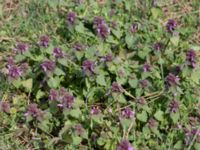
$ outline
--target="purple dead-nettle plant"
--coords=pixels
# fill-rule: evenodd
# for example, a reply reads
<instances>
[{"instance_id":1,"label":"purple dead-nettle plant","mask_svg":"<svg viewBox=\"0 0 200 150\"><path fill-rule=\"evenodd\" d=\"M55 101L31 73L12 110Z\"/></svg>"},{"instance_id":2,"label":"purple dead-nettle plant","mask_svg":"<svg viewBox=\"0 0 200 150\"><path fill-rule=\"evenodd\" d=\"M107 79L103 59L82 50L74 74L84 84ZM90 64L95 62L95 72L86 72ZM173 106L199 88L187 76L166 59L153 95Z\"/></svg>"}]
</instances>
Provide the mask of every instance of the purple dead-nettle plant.
<instances>
[{"instance_id":1,"label":"purple dead-nettle plant","mask_svg":"<svg viewBox=\"0 0 200 150\"><path fill-rule=\"evenodd\" d=\"M75 101L75 97L69 93L67 92L62 95L62 99L59 100L59 102L58 106L64 109L66 108L70 109Z\"/></svg>"},{"instance_id":2,"label":"purple dead-nettle plant","mask_svg":"<svg viewBox=\"0 0 200 150\"><path fill-rule=\"evenodd\" d=\"M122 86L116 82L113 82L112 84L111 91L115 93L122 93L124 90Z\"/></svg>"},{"instance_id":3,"label":"purple dead-nettle plant","mask_svg":"<svg viewBox=\"0 0 200 150\"><path fill-rule=\"evenodd\" d=\"M148 122L149 129L150 128L154 128L158 126L158 123L155 119L151 118L150 118Z\"/></svg>"},{"instance_id":4,"label":"purple dead-nettle plant","mask_svg":"<svg viewBox=\"0 0 200 150\"><path fill-rule=\"evenodd\" d=\"M111 62L113 59L113 55L110 53L106 55L101 58L101 60L107 62Z\"/></svg>"},{"instance_id":5,"label":"purple dead-nettle plant","mask_svg":"<svg viewBox=\"0 0 200 150\"><path fill-rule=\"evenodd\" d=\"M68 25L74 25L76 20L77 16L75 12L68 12L67 17L67 21Z\"/></svg>"},{"instance_id":6,"label":"purple dead-nettle plant","mask_svg":"<svg viewBox=\"0 0 200 150\"><path fill-rule=\"evenodd\" d=\"M58 47L55 47L53 50L53 56L57 58L63 58L65 55L62 49Z\"/></svg>"},{"instance_id":7,"label":"purple dead-nettle plant","mask_svg":"<svg viewBox=\"0 0 200 150\"><path fill-rule=\"evenodd\" d=\"M99 107L100 106L92 106L90 110L90 114L93 115L97 115L101 113L101 111Z\"/></svg>"},{"instance_id":8,"label":"purple dead-nettle plant","mask_svg":"<svg viewBox=\"0 0 200 150\"><path fill-rule=\"evenodd\" d=\"M137 23L133 23L130 28L130 31L133 33L137 32L139 27Z\"/></svg>"},{"instance_id":9,"label":"purple dead-nettle plant","mask_svg":"<svg viewBox=\"0 0 200 150\"><path fill-rule=\"evenodd\" d=\"M144 79L145 80L141 80L139 83L141 88L145 88L149 86L149 84L148 80Z\"/></svg>"},{"instance_id":10,"label":"purple dead-nettle plant","mask_svg":"<svg viewBox=\"0 0 200 150\"><path fill-rule=\"evenodd\" d=\"M53 89L51 89L49 95L49 100L53 101L57 100L58 96L59 96L59 92L57 90Z\"/></svg>"},{"instance_id":11,"label":"purple dead-nettle plant","mask_svg":"<svg viewBox=\"0 0 200 150\"><path fill-rule=\"evenodd\" d=\"M150 72L151 70L151 65L149 63L145 63L143 66L143 71L146 72Z\"/></svg>"},{"instance_id":12,"label":"purple dead-nettle plant","mask_svg":"<svg viewBox=\"0 0 200 150\"><path fill-rule=\"evenodd\" d=\"M174 33L172 32L176 29L177 25L177 22L173 19L169 19L166 25L166 28L169 33Z\"/></svg>"},{"instance_id":13,"label":"purple dead-nettle plant","mask_svg":"<svg viewBox=\"0 0 200 150\"><path fill-rule=\"evenodd\" d=\"M127 139L122 139L124 140L121 140L117 147L117 150L134 150L134 148L131 144Z\"/></svg>"},{"instance_id":14,"label":"purple dead-nettle plant","mask_svg":"<svg viewBox=\"0 0 200 150\"><path fill-rule=\"evenodd\" d=\"M81 124L76 124L75 127L75 131L77 135L82 136L84 134L85 130Z\"/></svg>"},{"instance_id":15,"label":"purple dead-nettle plant","mask_svg":"<svg viewBox=\"0 0 200 150\"><path fill-rule=\"evenodd\" d=\"M97 27L101 24L105 24L105 19L102 17L99 16L95 17L93 22L94 26L95 29Z\"/></svg>"},{"instance_id":16,"label":"purple dead-nettle plant","mask_svg":"<svg viewBox=\"0 0 200 150\"><path fill-rule=\"evenodd\" d=\"M78 42L76 42L73 46L73 47L76 51L80 51L84 49L85 49L86 46Z\"/></svg>"},{"instance_id":17,"label":"purple dead-nettle plant","mask_svg":"<svg viewBox=\"0 0 200 150\"><path fill-rule=\"evenodd\" d=\"M122 110L121 114L122 118L130 119L133 118L135 113L134 112L130 107L126 107L126 108Z\"/></svg>"},{"instance_id":18,"label":"purple dead-nettle plant","mask_svg":"<svg viewBox=\"0 0 200 150\"><path fill-rule=\"evenodd\" d=\"M177 85L178 85L180 80L179 76L177 76L171 73L170 72L166 78L167 83L172 86Z\"/></svg>"},{"instance_id":19,"label":"purple dead-nettle plant","mask_svg":"<svg viewBox=\"0 0 200 150\"><path fill-rule=\"evenodd\" d=\"M42 68L44 72L48 73L49 72L53 72L56 66L55 62L51 60L45 60L41 65Z\"/></svg>"},{"instance_id":20,"label":"purple dead-nettle plant","mask_svg":"<svg viewBox=\"0 0 200 150\"><path fill-rule=\"evenodd\" d=\"M179 107L179 105L180 105L178 101L174 99L174 100L171 101L169 105L170 112L176 113L178 111Z\"/></svg>"},{"instance_id":21,"label":"purple dead-nettle plant","mask_svg":"<svg viewBox=\"0 0 200 150\"><path fill-rule=\"evenodd\" d=\"M27 52L29 48L28 44L24 43L17 43L16 47L13 49L14 51L18 53L22 53L22 54L26 52L26 50Z\"/></svg>"},{"instance_id":22,"label":"purple dead-nettle plant","mask_svg":"<svg viewBox=\"0 0 200 150\"><path fill-rule=\"evenodd\" d=\"M192 49L188 50L188 51L186 55L186 58L188 65L192 67L193 69L196 68L197 64L197 56L196 52Z\"/></svg>"},{"instance_id":23,"label":"purple dead-nettle plant","mask_svg":"<svg viewBox=\"0 0 200 150\"><path fill-rule=\"evenodd\" d=\"M46 47L45 48L49 46L49 42L50 40L48 36L46 35L44 35L40 37L39 45L42 47Z\"/></svg>"},{"instance_id":24,"label":"purple dead-nettle plant","mask_svg":"<svg viewBox=\"0 0 200 150\"><path fill-rule=\"evenodd\" d=\"M10 104L8 102L4 101L0 101L0 111L8 113L10 112Z\"/></svg>"},{"instance_id":25,"label":"purple dead-nettle plant","mask_svg":"<svg viewBox=\"0 0 200 150\"><path fill-rule=\"evenodd\" d=\"M163 43L159 42L156 42L153 47L155 51L160 52L164 47Z\"/></svg>"},{"instance_id":26,"label":"purple dead-nettle plant","mask_svg":"<svg viewBox=\"0 0 200 150\"><path fill-rule=\"evenodd\" d=\"M107 38L107 37L110 33L110 29L107 25L103 17L95 17L94 20L93 25L94 23L94 27L96 31L97 35L103 39Z\"/></svg>"},{"instance_id":27,"label":"purple dead-nettle plant","mask_svg":"<svg viewBox=\"0 0 200 150\"><path fill-rule=\"evenodd\" d=\"M97 35L103 39L106 39L110 33L110 28L105 24L101 24L99 25L98 25L96 29Z\"/></svg>"},{"instance_id":28,"label":"purple dead-nettle plant","mask_svg":"<svg viewBox=\"0 0 200 150\"><path fill-rule=\"evenodd\" d=\"M9 67L8 70L8 76L13 79L17 79L22 76L22 72L23 73L20 67L15 65L13 65Z\"/></svg>"},{"instance_id":29,"label":"purple dead-nettle plant","mask_svg":"<svg viewBox=\"0 0 200 150\"><path fill-rule=\"evenodd\" d=\"M189 145L192 141L194 137L195 136L196 136L196 140L199 139L200 139L200 130L193 127L191 130L187 129L185 131L185 137L184 141L186 145Z\"/></svg>"},{"instance_id":30,"label":"purple dead-nettle plant","mask_svg":"<svg viewBox=\"0 0 200 150\"><path fill-rule=\"evenodd\" d=\"M88 75L94 74L95 65L93 61L89 60L84 60L86 61L83 61L82 67L85 74Z\"/></svg>"},{"instance_id":31,"label":"purple dead-nettle plant","mask_svg":"<svg viewBox=\"0 0 200 150\"><path fill-rule=\"evenodd\" d=\"M33 103L29 105L28 108L27 113L26 111L25 116L31 116L35 118L40 121L43 119L44 112L39 108L38 109L38 105L34 103Z\"/></svg>"}]
</instances>

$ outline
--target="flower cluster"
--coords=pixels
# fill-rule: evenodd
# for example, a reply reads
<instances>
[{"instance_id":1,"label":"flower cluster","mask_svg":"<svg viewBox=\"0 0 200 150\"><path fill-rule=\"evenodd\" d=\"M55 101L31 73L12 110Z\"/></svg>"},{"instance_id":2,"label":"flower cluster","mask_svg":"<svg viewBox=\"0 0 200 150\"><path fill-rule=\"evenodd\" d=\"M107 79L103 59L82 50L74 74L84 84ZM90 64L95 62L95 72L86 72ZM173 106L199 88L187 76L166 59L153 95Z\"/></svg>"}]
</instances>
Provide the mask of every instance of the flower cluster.
<instances>
[{"instance_id":1,"label":"flower cluster","mask_svg":"<svg viewBox=\"0 0 200 150\"><path fill-rule=\"evenodd\" d=\"M166 78L168 84L172 86L174 85L178 85L179 83L180 78L179 77L174 75L175 74L169 73L167 77Z\"/></svg>"},{"instance_id":2,"label":"flower cluster","mask_svg":"<svg viewBox=\"0 0 200 150\"><path fill-rule=\"evenodd\" d=\"M122 110L121 114L123 118L129 119L134 117L134 113L132 109L129 107L127 107L123 110Z\"/></svg>"},{"instance_id":3,"label":"flower cluster","mask_svg":"<svg viewBox=\"0 0 200 150\"><path fill-rule=\"evenodd\" d=\"M197 57L196 52L192 49L191 49L187 52L186 57L186 59L190 67L191 66L193 68L195 68L197 65Z\"/></svg>"},{"instance_id":4,"label":"flower cluster","mask_svg":"<svg viewBox=\"0 0 200 150\"><path fill-rule=\"evenodd\" d=\"M28 68L28 64L27 63L23 63L19 65L15 64L14 60L11 56L9 59L8 57L6 68L7 66L8 72L8 76L12 79L17 79L22 76L23 72L24 74Z\"/></svg>"},{"instance_id":5,"label":"flower cluster","mask_svg":"<svg viewBox=\"0 0 200 150\"><path fill-rule=\"evenodd\" d=\"M148 87L149 83L148 80L144 79L145 80L141 80L140 83L141 88L145 88Z\"/></svg>"},{"instance_id":6,"label":"flower cluster","mask_svg":"<svg viewBox=\"0 0 200 150\"><path fill-rule=\"evenodd\" d=\"M28 44L24 43L18 43L14 49L13 49L15 52L22 53L22 54L26 52L26 50L27 52L29 48Z\"/></svg>"},{"instance_id":7,"label":"flower cluster","mask_svg":"<svg viewBox=\"0 0 200 150\"><path fill-rule=\"evenodd\" d=\"M101 17L95 17L94 20L94 27L96 31L97 35L103 39L107 38L110 33L110 29L105 22L105 20Z\"/></svg>"},{"instance_id":8,"label":"flower cluster","mask_svg":"<svg viewBox=\"0 0 200 150\"><path fill-rule=\"evenodd\" d=\"M75 97L68 92L67 91L65 88L61 87L59 90L51 89L50 92L49 96L49 100L53 101L57 101L58 102L58 106L64 109L67 108L71 108L75 100Z\"/></svg>"},{"instance_id":9,"label":"flower cluster","mask_svg":"<svg viewBox=\"0 0 200 150\"><path fill-rule=\"evenodd\" d=\"M8 102L4 101L0 101L0 111L8 113L10 112L10 104Z\"/></svg>"},{"instance_id":10,"label":"flower cluster","mask_svg":"<svg viewBox=\"0 0 200 150\"><path fill-rule=\"evenodd\" d=\"M177 25L177 22L175 20L171 19L169 20L168 21L166 25L167 31L170 33L174 33L172 32L176 29Z\"/></svg>"},{"instance_id":11,"label":"flower cluster","mask_svg":"<svg viewBox=\"0 0 200 150\"><path fill-rule=\"evenodd\" d=\"M117 83L118 82L113 82L112 85L112 89L111 87L112 92L117 93L122 93L123 91L123 90L122 86Z\"/></svg>"},{"instance_id":12,"label":"flower cluster","mask_svg":"<svg viewBox=\"0 0 200 150\"><path fill-rule=\"evenodd\" d=\"M64 53L62 49L58 47L55 47L53 51L53 56L57 58L63 58L65 54Z\"/></svg>"},{"instance_id":13,"label":"flower cluster","mask_svg":"<svg viewBox=\"0 0 200 150\"><path fill-rule=\"evenodd\" d=\"M92 106L90 112L91 115L97 115L101 113L101 111L99 107L100 106Z\"/></svg>"},{"instance_id":14,"label":"flower cluster","mask_svg":"<svg viewBox=\"0 0 200 150\"><path fill-rule=\"evenodd\" d=\"M133 23L130 28L130 30L133 34L134 33L138 31L138 24L137 23Z\"/></svg>"},{"instance_id":15,"label":"flower cluster","mask_svg":"<svg viewBox=\"0 0 200 150\"><path fill-rule=\"evenodd\" d=\"M44 35L40 37L39 45L42 47L46 47L45 48L49 46L49 42L50 40L48 36L46 35Z\"/></svg>"},{"instance_id":16,"label":"flower cluster","mask_svg":"<svg viewBox=\"0 0 200 150\"><path fill-rule=\"evenodd\" d=\"M44 72L49 73L49 72L53 72L56 66L54 61L50 60L45 60L41 65L42 68Z\"/></svg>"},{"instance_id":17,"label":"flower cluster","mask_svg":"<svg viewBox=\"0 0 200 150\"><path fill-rule=\"evenodd\" d=\"M161 42L156 42L154 45L154 50L158 52L162 50L164 46Z\"/></svg>"},{"instance_id":18,"label":"flower cluster","mask_svg":"<svg viewBox=\"0 0 200 150\"><path fill-rule=\"evenodd\" d=\"M76 20L76 13L74 12L68 12L67 17L67 23L70 25L74 25Z\"/></svg>"},{"instance_id":19,"label":"flower cluster","mask_svg":"<svg viewBox=\"0 0 200 150\"><path fill-rule=\"evenodd\" d=\"M35 118L40 121L43 119L44 112L39 108L38 109L38 105L34 103L33 103L29 105L28 108L27 113L26 111L25 116L31 116Z\"/></svg>"},{"instance_id":20,"label":"flower cluster","mask_svg":"<svg viewBox=\"0 0 200 150\"><path fill-rule=\"evenodd\" d=\"M169 105L170 111L171 112L175 113L175 111L176 113L179 108L179 102L176 100L172 100Z\"/></svg>"},{"instance_id":21,"label":"flower cluster","mask_svg":"<svg viewBox=\"0 0 200 150\"><path fill-rule=\"evenodd\" d=\"M94 72L95 66L93 61L89 60L84 60L82 66L83 70L86 75L90 75L95 73Z\"/></svg>"},{"instance_id":22,"label":"flower cluster","mask_svg":"<svg viewBox=\"0 0 200 150\"><path fill-rule=\"evenodd\" d=\"M143 71L146 72L150 72L151 70L151 65L147 63L146 62L143 66Z\"/></svg>"},{"instance_id":23,"label":"flower cluster","mask_svg":"<svg viewBox=\"0 0 200 150\"><path fill-rule=\"evenodd\" d=\"M124 139L118 144L117 149L118 150L134 150L134 148L133 147L127 139Z\"/></svg>"}]
</instances>

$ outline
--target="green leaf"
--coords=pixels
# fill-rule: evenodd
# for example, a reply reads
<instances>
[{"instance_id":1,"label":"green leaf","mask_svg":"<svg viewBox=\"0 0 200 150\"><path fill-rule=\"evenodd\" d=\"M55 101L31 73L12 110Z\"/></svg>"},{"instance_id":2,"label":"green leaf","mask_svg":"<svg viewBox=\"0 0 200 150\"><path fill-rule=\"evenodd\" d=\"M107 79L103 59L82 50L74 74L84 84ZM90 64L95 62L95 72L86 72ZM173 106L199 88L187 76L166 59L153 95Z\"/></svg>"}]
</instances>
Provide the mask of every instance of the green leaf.
<instances>
[{"instance_id":1,"label":"green leaf","mask_svg":"<svg viewBox=\"0 0 200 150\"><path fill-rule=\"evenodd\" d=\"M134 42L133 37L129 34L127 34L125 38L125 41L129 49L130 48L132 47Z\"/></svg>"},{"instance_id":2,"label":"green leaf","mask_svg":"<svg viewBox=\"0 0 200 150\"><path fill-rule=\"evenodd\" d=\"M47 83L48 83L49 87L52 88L57 88L60 84L60 79L58 77L52 78L54 77L50 77L50 78Z\"/></svg>"},{"instance_id":3,"label":"green leaf","mask_svg":"<svg viewBox=\"0 0 200 150\"><path fill-rule=\"evenodd\" d=\"M148 117L146 111L142 111L142 113L138 113L136 116L137 119L143 122L146 122Z\"/></svg>"},{"instance_id":4,"label":"green leaf","mask_svg":"<svg viewBox=\"0 0 200 150\"><path fill-rule=\"evenodd\" d=\"M195 150L200 150L200 143L195 143L194 146Z\"/></svg>"},{"instance_id":5,"label":"green leaf","mask_svg":"<svg viewBox=\"0 0 200 150\"><path fill-rule=\"evenodd\" d=\"M164 115L163 111L159 110L154 114L154 117L159 121L163 121L163 113Z\"/></svg>"},{"instance_id":6,"label":"green leaf","mask_svg":"<svg viewBox=\"0 0 200 150\"><path fill-rule=\"evenodd\" d=\"M175 46L178 46L179 42L179 36L175 36L170 38L170 42Z\"/></svg>"},{"instance_id":7,"label":"green leaf","mask_svg":"<svg viewBox=\"0 0 200 150\"><path fill-rule=\"evenodd\" d=\"M183 144L181 140L179 140L179 142L178 140L174 146L175 149L180 150L183 148L182 145Z\"/></svg>"},{"instance_id":8,"label":"green leaf","mask_svg":"<svg viewBox=\"0 0 200 150\"><path fill-rule=\"evenodd\" d=\"M118 29L116 30L112 30L112 32L119 40L121 38L122 34L120 30Z\"/></svg>"},{"instance_id":9,"label":"green leaf","mask_svg":"<svg viewBox=\"0 0 200 150\"><path fill-rule=\"evenodd\" d=\"M82 113L79 108L77 109L73 109L70 111L70 115L73 117L78 119Z\"/></svg>"},{"instance_id":10,"label":"green leaf","mask_svg":"<svg viewBox=\"0 0 200 150\"><path fill-rule=\"evenodd\" d=\"M106 86L107 85L105 80L105 76L101 74L99 76L98 74L96 81L99 85Z\"/></svg>"},{"instance_id":11,"label":"green leaf","mask_svg":"<svg viewBox=\"0 0 200 150\"><path fill-rule=\"evenodd\" d=\"M79 145L81 143L82 139L82 138L77 136L73 136L72 138L74 146L75 145Z\"/></svg>"},{"instance_id":12,"label":"green leaf","mask_svg":"<svg viewBox=\"0 0 200 150\"><path fill-rule=\"evenodd\" d=\"M83 30L85 29L83 24L81 23L79 23L75 28L76 31L80 33L83 33L83 35L85 31Z\"/></svg>"},{"instance_id":13,"label":"green leaf","mask_svg":"<svg viewBox=\"0 0 200 150\"><path fill-rule=\"evenodd\" d=\"M39 90L36 95L36 99L38 100L44 96L45 96L45 92L44 92L40 90Z\"/></svg>"},{"instance_id":14,"label":"green leaf","mask_svg":"<svg viewBox=\"0 0 200 150\"><path fill-rule=\"evenodd\" d=\"M177 123L180 117L179 113L178 112L176 113L170 113L170 116L173 121L173 123Z\"/></svg>"},{"instance_id":15,"label":"green leaf","mask_svg":"<svg viewBox=\"0 0 200 150\"><path fill-rule=\"evenodd\" d=\"M151 10L152 16L154 19L157 19L162 13L161 9L153 7Z\"/></svg>"},{"instance_id":16,"label":"green leaf","mask_svg":"<svg viewBox=\"0 0 200 150\"><path fill-rule=\"evenodd\" d=\"M68 67L68 61L67 63L66 59L62 58L63 59L58 59L58 62L64 66Z\"/></svg>"},{"instance_id":17,"label":"green leaf","mask_svg":"<svg viewBox=\"0 0 200 150\"><path fill-rule=\"evenodd\" d=\"M56 75L60 76L61 75L65 75L65 72L59 68L57 66L55 70L56 71L54 71Z\"/></svg>"},{"instance_id":18,"label":"green leaf","mask_svg":"<svg viewBox=\"0 0 200 150\"><path fill-rule=\"evenodd\" d=\"M30 92L32 90L33 82L32 78L28 79L24 81L22 81L22 85L25 89L26 87L26 90Z\"/></svg>"}]
</instances>

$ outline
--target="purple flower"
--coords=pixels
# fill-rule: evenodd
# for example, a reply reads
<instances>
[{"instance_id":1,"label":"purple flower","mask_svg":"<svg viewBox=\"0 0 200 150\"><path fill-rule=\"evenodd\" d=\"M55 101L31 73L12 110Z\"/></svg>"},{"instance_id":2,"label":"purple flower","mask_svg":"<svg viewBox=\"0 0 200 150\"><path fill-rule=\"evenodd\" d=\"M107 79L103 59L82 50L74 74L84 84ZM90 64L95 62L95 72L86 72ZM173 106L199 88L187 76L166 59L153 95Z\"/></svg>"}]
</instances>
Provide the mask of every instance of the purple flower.
<instances>
[{"instance_id":1,"label":"purple flower","mask_svg":"<svg viewBox=\"0 0 200 150\"><path fill-rule=\"evenodd\" d=\"M126 107L121 113L123 118L129 119L134 117L134 113L130 107Z\"/></svg>"},{"instance_id":2,"label":"purple flower","mask_svg":"<svg viewBox=\"0 0 200 150\"><path fill-rule=\"evenodd\" d=\"M147 63L145 63L143 67L143 71L146 72L150 72L151 70L151 65Z\"/></svg>"},{"instance_id":3,"label":"purple flower","mask_svg":"<svg viewBox=\"0 0 200 150\"><path fill-rule=\"evenodd\" d=\"M192 49L191 49L187 52L186 56L186 59L190 67L191 66L193 69L196 68L197 64L197 56L196 52Z\"/></svg>"},{"instance_id":4,"label":"purple flower","mask_svg":"<svg viewBox=\"0 0 200 150\"><path fill-rule=\"evenodd\" d=\"M112 85L112 92L117 93L122 93L123 91L123 90L122 86L117 83L118 82L113 82Z\"/></svg>"},{"instance_id":5,"label":"purple flower","mask_svg":"<svg viewBox=\"0 0 200 150\"><path fill-rule=\"evenodd\" d=\"M177 22L175 20L172 19L168 20L168 21L166 25L166 28L169 33L171 33L175 30L177 26Z\"/></svg>"},{"instance_id":6,"label":"purple flower","mask_svg":"<svg viewBox=\"0 0 200 150\"><path fill-rule=\"evenodd\" d=\"M167 77L166 78L167 83L172 86L175 85L179 84L180 77L179 79L179 77L174 75L175 74L169 73Z\"/></svg>"},{"instance_id":7,"label":"purple flower","mask_svg":"<svg viewBox=\"0 0 200 150\"><path fill-rule=\"evenodd\" d=\"M186 129L185 134L185 144L188 145L190 144L194 136L197 135L197 139L200 138L200 130L193 128L190 130Z\"/></svg>"},{"instance_id":8,"label":"purple flower","mask_svg":"<svg viewBox=\"0 0 200 150\"><path fill-rule=\"evenodd\" d=\"M107 62L111 62L113 58L112 54L110 54L112 53L108 54L102 58L102 60Z\"/></svg>"},{"instance_id":9,"label":"purple flower","mask_svg":"<svg viewBox=\"0 0 200 150\"><path fill-rule=\"evenodd\" d=\"M118 144L117 149L118 150L134 150L134 148L133 147L127 139L124 139Z\"/></svg>"},{"instance_id":10,"label":"purple flower","mask_svg":"<svg viewBox=\"0 0 200 150\"><path fill-rule=\"evenodd\" d=\"M50 72L54 71L54 70L56 66L55 67L55 62L51 60L45 60L41 65L42 68L44 72Z\"/></svg>"},{"instance_id":11,"label":"purple flower","mask_svg":"<svg viewBox=\"0 0 200 150\"><path fill-rule=\"evenodd\" d=\"M91 115L99 115L97 114L101 113L101 109L100 111L99 106L92 106L90 112Z\"/></svg>"},{"instance_id":12,"label":"purple flower","mask_svg":"<svg viewBox=\"0 0 200 150\"><path fill-rule=\"evenodd\" d=\"M106 24L99 24L96 29L97 35L103 39L107 38L110 33L110 29L108 28Z\"/></svg>"},{"instance_id":13,"label":"purple flower","mask_svg":"<svg viewBox=\"0 0 200 150\"><path fill-rule=\"evenodd\" d=\"M80 51L84 49L86 47L80 43L76 42L73 46L74 49L78 51Z\"/></svg>"},{"instance_id":14,"label":"purple flower","mask_svg":"<svg viewBox=\"0 0 200 150\"><path fill-rule=\"evenodd\" d=\"M82 65L84 72L88 75L94 74L94 70L95 66L94 67L94 62L90 60L86 60L82 62L84 63Z\"/></svg>"},{"instance_id":15,"label":"purple flower","mask_svg":"<svg viewBox=\"0 0 200 150\"><path fill-rule=\"evenodd\" d=\"M144 88L148 87L149 84L148 80L145 79L140 81L140 85L143 89Z\"/></svg>"},{"instance_id":16,"label":"purple flower","mask_svg":"<svg viewBox=\"0 0 200 150\"><path fill-rule=\"evenodd\" d=\"M9 57L7 61L6 67L9 68L15 64L13 57Z\"/></svg>"},{"instance_id":17,"label":"purple flower","mask_svg":"<svg viewBox=\"0 0 200 150\"><path fill-rule=\"evenodd\" d=\"M57 101L58 102L58 106L64 109L67 108L69 108L69 110L72 106L75 100L75 97L68 92L67 91L65 88L61 87L59 90L51 89L50 92L49 96L49 100Z\"/></svg>"},{"instance_id":18,"label":"purple flower","mask_svg":"<svg viewBox=\"0 0 200 150\"><path fill-rule=\"evenodd\" d=\"M76 134L80 136L83 135L85 131L82 125L80 124L76 124L75 126L75 130Z\"/></svg>"},{"instance_id":19,"label":"purple flower","mask_svg":"<svg viewBox=\"0 0 200 150\"><path fill-rule=\"evenodd\" d=\"M158 42L154 44L154 50L156 50L158 52L162 50L164 46L163 45L161 42Z\"/></svg>"},{"instance_id":20,"label":"purple flower","mask_svg":"<svg viewBox=\"0 0 200 150\"><path fill-rule=\"evenodd\" d=\"M10 104L8 102L4 101L0 101L0 111L2 111L8 113L10 112Z\"/></svg>"},{"instance_id":21,"label":"purple flower","mask_svg":"<svg viewBox=\"0 0 200 150\"><path fill-rule=\"evenodd\" d=\"M170 111L171 112L176 113L179 108L179 102L175 100L172 100L169 105Z\"/></svg>"},{"instance_id":22,"label":"purple flower","mask_svg":"<svg viewBox=\"0 0 200 150\"><path fill-rule=\"evenodd\" d=\"M68 12L67 17L67 23L70 25L74 25L76 20L76 13L74 12Z\"/></svg>"},{"instance_id":23,"label":"purple flower","mask_svg":"<svg viewBox=\"0 0 200 150\"><path fill-rule=\"evenodd\" d=\"M50 92L49 96L49 100L53 100L51 101L56 100L57 100L58 96L59 95L57 90L53 89L51 89Z\"/></svg>"},{"instance_id":24,"label":"purple flower","mask_svg":"<svg viewBox=\"0 0 200 150\"><path fill-rule=\"evenodd\" d=\"M64 53L61 48L57 47L55 48L54 48L53 52L53 56L57 58L63 58L64 57Z\"/></svg>"},{"instance_id":25,"label":"purple flower","mask_svg":"<svg viewBox=\"0 0 200 150\"><path fill-rule=\"evenodd\" d=\"M38 108L37 104L33 103L34 104L30 104L28 107L28 109L26 113L25 112L25 116L28 116L29 115L33 117L38 118L36 119L41 121L43 117L43 115L44 115L42 110Z\"/></svg>"},{"instance_id":26,"label":"purple flower","mask_svg":"<svg viewBox=\"0 0 200 150\"><path fill-rule=\"evenodd\" d=\"M15 79L19 78L22 74L22 72L21 68L15 65L13 65L9 67L8 70L8 76L14 79Z\"/></svg>"},{"instance_id":27,"label":"purple flower","mask_svg":"<svg viewBox=\"0 0 200 150\"><path fill-rule=\"evenodd\" d=\"M67 92L62 95L62 99L58 101L60 102L59 103L58 106L64 108L69 108L69 110L72 106L75 100L75 97L69 93Z\"/></svg>"},{"instance_id":28,"label":"purple flower","mask_svg":"<svg viewBox=\"0 0 200 150\"><path fill-rule=\"evenodd\" d=\"M148 122L148 124L149 128L153 128L157 127L158 124L156 120L152 118L150 118Z\"/></svg>"},{"instance_id":29,"label":"purple flower","mask_svg":"<svg viewBox=\"0 0 200 150\"><path fill-rule=\"evenodd\" d=\"M101 17L97 16L96 18L95 16L93 23L95 28L100 25L103 24L105 24L105 21L103 17Z\"/></svg>"},{"instance_id":30,"label":"purple flower","mask_svg":"<svg viewBox=\"0 0 200 150\"><path fill-rule=\"evenodd\" d=\"M130 28L130 31L133 33L137 32L138 28L138 24L137 23L133 23Z\"/></svg>"},{"instance_id":31,"label":"purple flower","mask_svg":"<svg viewBox=\"0 0 200 150\"><path fill-rule=\"evenodd\" d=\"M44 35L40 37L40 40L39 45L46 48L47 47L48 47L50 39L49 38L47 35Z\"/></svg>"},{"instance_id":32,"label":"purple flower","mask_svg":"<svg viewBox=\"0 0 200 150\"><path fill-rule=\"evenodd\" d=\"M15 52L23 53L27 51L29 48L29 46L27 44L23 43L18 43L14 49Z\"/></svg>"}]
</instances>

